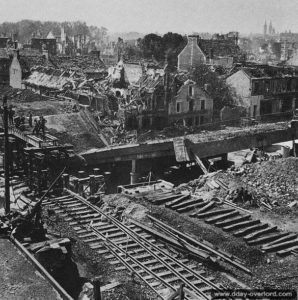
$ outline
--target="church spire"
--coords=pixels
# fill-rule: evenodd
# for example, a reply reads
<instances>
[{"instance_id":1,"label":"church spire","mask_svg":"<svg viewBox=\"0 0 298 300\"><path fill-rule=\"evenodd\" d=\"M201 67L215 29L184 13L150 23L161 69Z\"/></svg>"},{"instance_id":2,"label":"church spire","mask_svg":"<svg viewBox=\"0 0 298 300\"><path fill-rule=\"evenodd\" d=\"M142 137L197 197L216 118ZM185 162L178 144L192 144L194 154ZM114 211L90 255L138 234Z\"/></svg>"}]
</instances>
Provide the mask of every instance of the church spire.
<instances>
[{"instance_id":1,"label":"church spire","mask_svg":"<svg viewBox=\"0 0 298 300\"><path fill-rule=\"evenodd\" d=\"M265 23L263 29L264 39L267 35L267 23L265 19Z\"/></svg>"},{"instance_id":2,"label":"church spire","mask_svg":"<svg viewBox=\"0 0 298 300\"><path fill-rule=\"evenodd\" d=\"M273 33L272 21L270 19L269 30L269 35L272 35Z\"/></svg>"}]
</instances>

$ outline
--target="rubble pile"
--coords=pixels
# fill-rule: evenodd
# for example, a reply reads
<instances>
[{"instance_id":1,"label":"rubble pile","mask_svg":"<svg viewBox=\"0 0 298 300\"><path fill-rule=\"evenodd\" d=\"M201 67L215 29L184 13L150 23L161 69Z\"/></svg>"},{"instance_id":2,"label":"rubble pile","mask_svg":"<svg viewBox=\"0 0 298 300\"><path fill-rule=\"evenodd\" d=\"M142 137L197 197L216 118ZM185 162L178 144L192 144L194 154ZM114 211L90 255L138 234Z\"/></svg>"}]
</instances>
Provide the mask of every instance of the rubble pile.
<instances>
[{"instance_id":1,"label":"rubble pile","mask_svg":"<svg viewBox=\"0 0 298 300\"><path fill-rule=\"evenodd\" d=\"M202 188L205 184L207 180L207 176L205 175L203 175L198 178L194 180L187 182L189 183L184 183L178 186L174 191L181 192L185 191L194 193L196 190Z\"/></svg>"},{"instance_id":2,"label":"rubble pile","mask_svg":"<svg viewBox=\"0 0 298 300\"><path fill-rule=\"evenodd\" d=\"M4 96L5 94L8 98L9 99L14 99L15 101L30 102L37 101L41 100L41 96L35 93L30 90L25 89L25 90L13 88L9 86L8 87L4 87L0 89L0 94Z\"/></svg>"},{"instance_id":3,"label":"rubble pile","mask_svg":"<svg viewBox=\"0 0 298 300\"><path fill-rule=\"evenodd\" d=\"M298 171L298 158L286 158L284 159L268 161L258 164L245 165L243 169L243 173L241 179L245 185L247 185L250 189L254 190L257 195L261 196L265 196L269 197L272 201L277 200L279 205L285 205L293 201L298 200L298 179L297 175Z\"/></svg>"},{"instance_id":4,"label":"rubble pile","mask_svg":"<svg viewBox=\"0 0 298 300\"><path fill-rule=\"evenodd\" d=\"M264 205L270 210L274 207L298 207L298 179L297 175L298 169L298 159L293 157L281 159L266 161L250 164L246 164L239 168L233 168L229 169L225 172L216 172L203 175L196 179L187 183L182 184L177 187L175 191L184 192L189 192L197 195L212 192L212 196L222 199L227 199L238 204L250 205L237 194L242 192L252 198L253 202L258 206ZM221 186L225 186L222 190Z\"/></svg>"},{"instance_id":5,"label":"rubble pile","mask_svg":"<svg viewBox=\"0 0 298 300\"><path fill-rule=\"evenodd\" d=\"M105 68L104 64L103 63L100 58L98 58L88 55L84 55L86 56L78 56L74 57L64 56L56 56L51 58L52 63L57 66L64 69L70 69L83 72L87 72L92 70L95 71L100 71L104 72Z\"/></svg>"}]
</instances>

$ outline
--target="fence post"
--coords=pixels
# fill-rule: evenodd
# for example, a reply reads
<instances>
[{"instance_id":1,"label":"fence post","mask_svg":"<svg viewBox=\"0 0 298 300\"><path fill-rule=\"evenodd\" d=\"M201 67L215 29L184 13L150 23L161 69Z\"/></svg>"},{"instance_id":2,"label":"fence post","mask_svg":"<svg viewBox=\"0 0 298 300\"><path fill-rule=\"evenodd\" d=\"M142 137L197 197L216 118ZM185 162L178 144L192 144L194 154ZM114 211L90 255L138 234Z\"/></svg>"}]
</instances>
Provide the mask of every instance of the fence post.
<instances>
[{"instance_id":1,"label":"fence post","mask_svg":"<svg viewBox=\"0 0 298 300\"><path fill-rule=\"evenodd\" d=\"M94 289L94 300L101 300L100 282L101 278L101 277L98 276L98 277L93 278L92 282Z\"/></svg>"},{"instance_id":2,"label":"fence post","mask_svg":"<svg viewBox=\"0 0 298 300\"><path fill-rule=\"evenodd\" d=\"M182 283L179 290L179 300L184 300L185 298L185 294L183 289L184 289L185 284L183 283Z\"/></svg>"}]
</instances>

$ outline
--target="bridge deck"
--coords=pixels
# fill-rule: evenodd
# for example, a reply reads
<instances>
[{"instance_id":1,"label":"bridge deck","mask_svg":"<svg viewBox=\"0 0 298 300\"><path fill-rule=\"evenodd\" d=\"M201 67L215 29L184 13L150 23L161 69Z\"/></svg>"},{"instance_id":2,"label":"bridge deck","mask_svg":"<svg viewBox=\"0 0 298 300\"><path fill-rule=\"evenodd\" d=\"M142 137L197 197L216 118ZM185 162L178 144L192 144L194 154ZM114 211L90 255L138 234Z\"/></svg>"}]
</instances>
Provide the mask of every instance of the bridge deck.
<instances>
[{"instance_id":1,"label":"bridge deck","mask_svg":"<svg viewBox=\"0 0 298 300\"><path fill-rule=\"evenodd\" d=\"M51 146L57 146L58 140L57 138L47 133L44 134L46 135L40 134L33 134L32 131L27 128L23 131L13 126L9 126L8 132L9 134L22 140L28 144L34 147L41 148ZM5 134L1 133L0 136L4 135Z\"/></svg>"},{"instance_id":2,"label":"bridge deck","mask_svg":"<svg viewBox=\"0 0 298 300\"><path fill-rule=\"evenodd\" d=\"M236 127L229 127L224 130L204 132L185 136L192 144L192 150L200 158L214 157L223 154L249 148L267 146L277 143L291 140L293 136L293 131L289 128L287 123L278 123L262 124L251 127L246 127L242 128ZM160 140L149 141L145 143L123 145L90 150L81 154L86 160L89 165L104 163L108 162L125 161L136 159L147 159L175 155L173 141L173 139ZM296 129L296 137L298 133L298 129Z\"/></svg>"}]
</instances>

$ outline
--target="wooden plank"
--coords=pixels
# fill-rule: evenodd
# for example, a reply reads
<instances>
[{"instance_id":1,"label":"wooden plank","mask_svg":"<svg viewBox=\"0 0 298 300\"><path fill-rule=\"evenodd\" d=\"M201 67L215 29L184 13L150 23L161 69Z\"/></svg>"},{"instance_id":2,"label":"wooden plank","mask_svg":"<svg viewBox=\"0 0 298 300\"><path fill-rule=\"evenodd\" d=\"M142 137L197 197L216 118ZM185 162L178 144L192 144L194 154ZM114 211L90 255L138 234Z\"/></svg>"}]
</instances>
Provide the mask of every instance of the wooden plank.
<instances>
[{"instance_id":1,"label":"wooden plank","mask_svg":"<svg viewBox=\"0 0 298 300\"><path fill-rule=\"evenodd\" d=\"M171 206L171 209L176 210L187 206L191 204L201 203L204 201L201 199L197 199L191 198L193 199L190 199L186 201L181 202L177 204Z\"/></svg>"},{"instance_id":2,"label":"wooden plank","mask_svg":"<svg viewBox=\"0 0 298 300\"><path fill-rule=\"evenodd\" d=\"M199 156L194 153L193 153L195 160L198 165L204 173L204 174L208 174L208 171L202 161L199 157Z\"/></svg>"},{"instance_id":3,"label":"wooden plank","mask_svg":"<svg viewBox=\"0 0 298 300\"><path fill-rule=\"evenodd\" d=\"M226 220L217 222L216 221L215 226L222 227L228 226L234 224L241 223L242 221L249 220L251 217L251 215L242 215L238 216L238 217Z\"/></svg>"},{"instance_id":4,"label":"wooden plank","mask_svg":"<svg viewBox=\"0 0 298 300\"><path fill-rule=\"evenodd\" d=\"M169 208L174 205L178 204L187 199L191 196L189 194L187 195L182 195L182 196L178 198L173 200L174 201L167 202L165 205L166 208Z\"/></svg>"},{"instance_id":5,"label":"wooden plank","mask_svg":"<svg viewBox=\"0 0 298 300\"><path fill-rule=\"evenodd\" d=\"M298 239L294 239L296 240L293 240L281 243L275 244L270 245L265 247L262 247L262 250L266 252L272 252L288 248L293 246L297 246L298 244Z\"/></svg>"},{"instance_id":6,"label":"wooden plank","mask_svg":"<svg viewBox=\"0 0 298 300\"><path fill-rule=\"evenodd\" d=\"M244 240L247 241L249 241L259 237L263 235L264 234L271 233L277 231L277 226L271 226L273 227L269 226L271 227L266 228L250 234L246 236L244 236Z\"/></svg>"},{"instance_id":7,"label":"wooden plank","mask_svg":"<svg viewBox=\"0 0 298 300\"><path fill-rule=\"evenodd\" d=\"M198 210L194 213L189 216L191 217L195 217L200 218L203 214L204 213L208 210L209 210L215 206L215 201L211 200L210 202L203 202L204 204L202 208ZM231 209L230 211L232 211Z\"/></svg>"},{"instance_id":8,"label":"wooden plank","mask_svg":"<svg viewBox=\"0 0 298 300\"><path fill-rule=\"evenodd\" d=\"M259 224L258 224L248 227L244 229L242 229L233 233L233 235L237 237L241 237L246 235L254 231L255 231L268 227L269 225L265 223L261 223Z\"/></svg>"},{"instance_id":9,"label":"wooden plank","mask_svg":"<svg viewBox=\"0 0 298 300\"><path fill-rule=\"evenodd\" d=\"M173 139L174 153L175 153L176 161L179 162L190 161L189 153L188 152L187 148L185 144L185 140L184 137L178 137Z\"/></svg>"},{"instance_id":10,"label":"wooden plank","mask_svg":"<svg viewBox=\"0 0 298 300\"><path fill-rule=\"evenodd\" d=\"M279 233L279 232L274 234L262 237L249 241L247 241L247 244L251 246L262 244L268 243L268 242L277 240L282 237L289 235L289 233Z\"/></svg>"},{"instance_id":11,"label":"wooden plank","mask_svg":"<svg viewBox=\"0 0 298 300\"><path fill-rule=\"evenodd\" d=\"M225 231L231 231L236 230L240 228L246 227L250 227L252 226L260 223L260 220L249 220L247 221L243 221L245 222L238 223L223 227L222 229Z\"/></svg>"},{"instance_id":12,"label":"wooden plank","mask_svg":"<svg viewBox=\"0 0 298 300\"><path fill-rule=\"evenodd\" d=\"M277 251L277 255L282 256L284 256L292 254L294 250L295 251L298 250L298 245L293 247L292 247L282 250Z\"/></svg>"},{"instance_id":13,"label":"wooden plank","mask_svg":"<svg viewBox=\"0 0 298 300\"><path fill-rule=\"evenodd\" d=\"M221 215L231 212L235 211L235 209L223 209L215 210L207 212L204 212L209 208L211 208L211 205L205 206L207 207L203 207L201 210L197 211L196 217L201 218L206 218L214 216ZM215 204L214 200L213 203L214 204ZM211 203L212 201L208 202Z\"/></svg>"},{"instance_id":14,"label":"wooden plank","mask_svg":"<svg viewBox=\"0 0 298 300\"><path fill-rule=\"evenodd\" d=\"M295 233L288 233L288 235L275 240L271 242L264 245L264 247L271 246L269 245L277 244L279 243L288 241L296 238L297 236L297 234Z\"/></svg>"},{"instance_id":15,"label":"wooden plank","mask_svg":"<svg viewBox=\"0 0 298 300\"><path fill-rule=\"evenodd\" d=\"M205 204L202 202L196 202L198 203L190 204L187 206L180 208L176 210L177 212L182 213L192 210L194 210L199 207L201 207Z\"/></svg>"},{"instance_id":16,"label":"wooden plank","mask_svg":"<svg viewBox=\"0 0 298 300\"><path fill-rule=\"evenodd\" d=\"M164 197L162 198L158 198L152 201L154 204L159 205L164 204L169 201L171 201L178 198L180 196L178 195L173 195L171 196Z\"/></svg>"},{"instance_id":17,"label":"wooden plank","mask_svg":"<svg viewBox=\"0 0 298 300\"><path fill-rule=\"evenodd\" d=\"M208 223L213 224L219 221L223 220L236 216L240 214L238 211L232 211L232 212L210 218L205 219L205 222Z\"/></svg>"}]
</instances>

